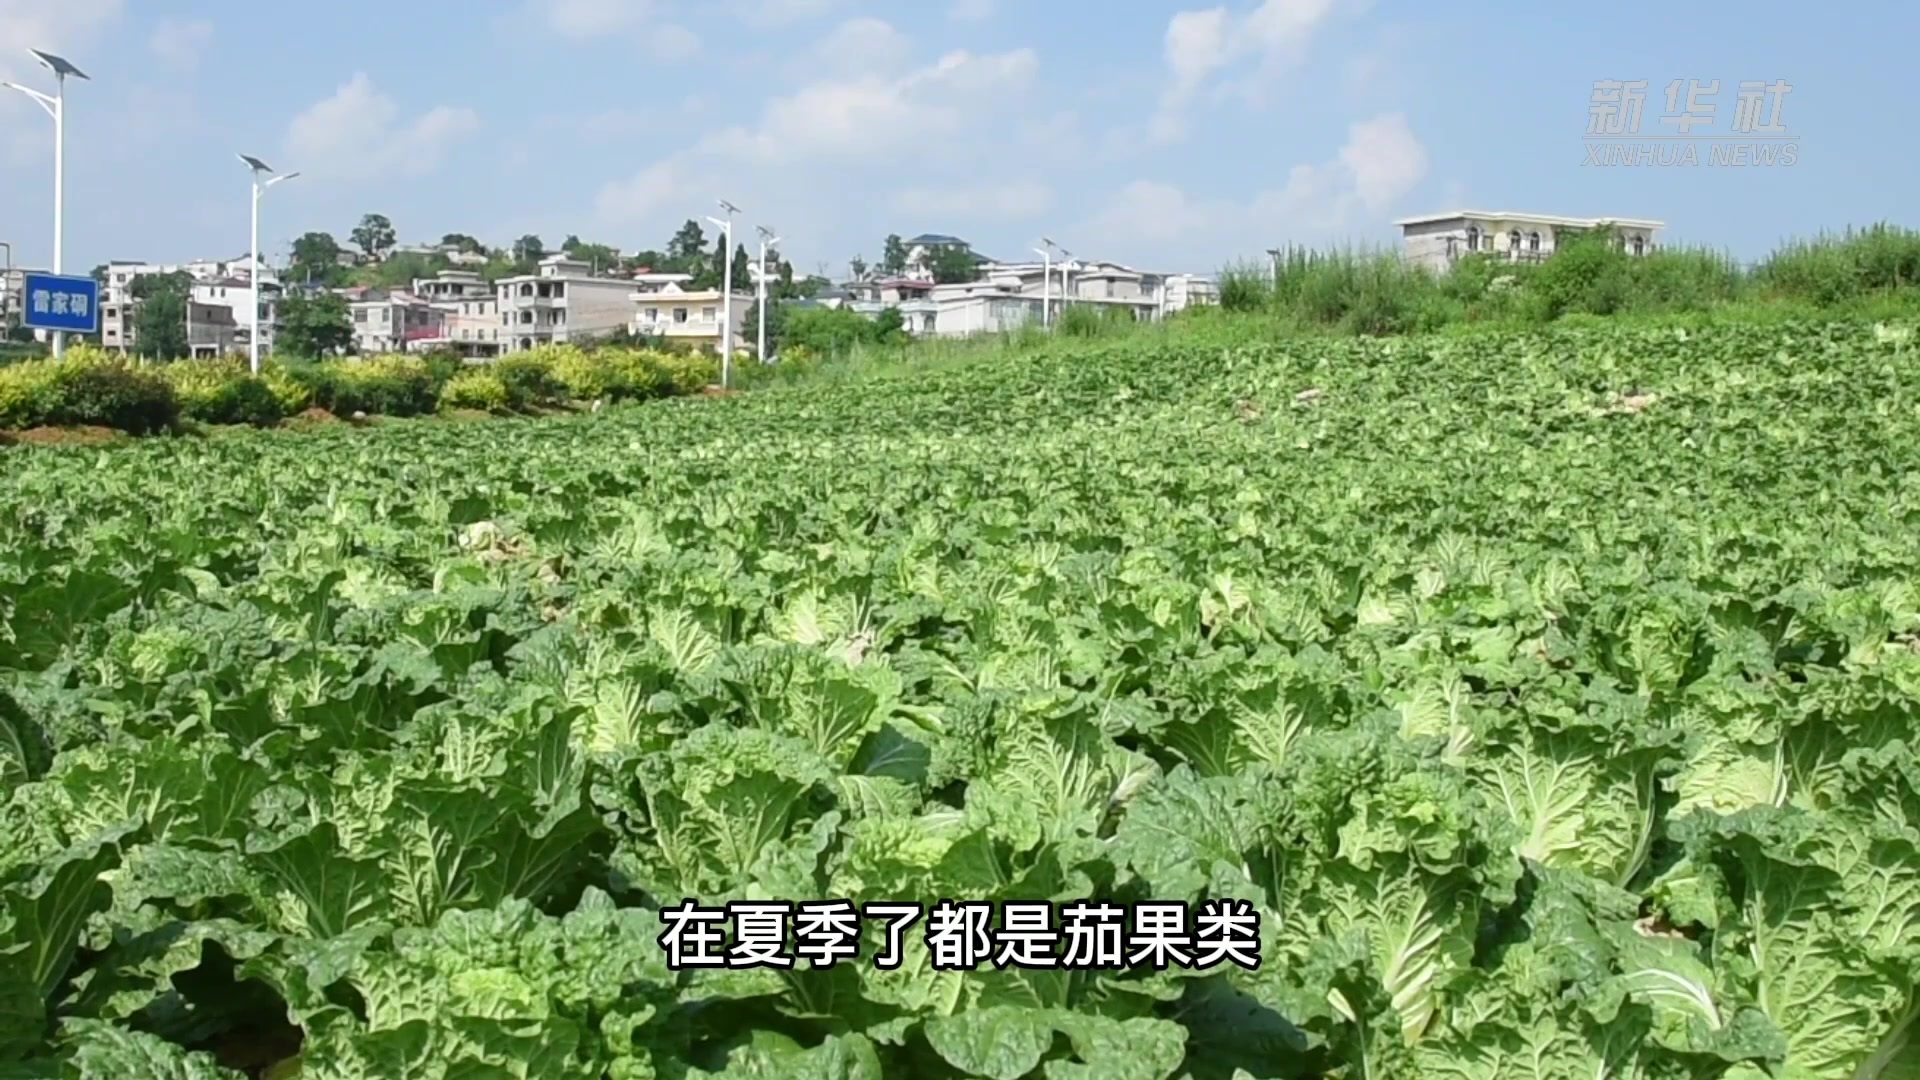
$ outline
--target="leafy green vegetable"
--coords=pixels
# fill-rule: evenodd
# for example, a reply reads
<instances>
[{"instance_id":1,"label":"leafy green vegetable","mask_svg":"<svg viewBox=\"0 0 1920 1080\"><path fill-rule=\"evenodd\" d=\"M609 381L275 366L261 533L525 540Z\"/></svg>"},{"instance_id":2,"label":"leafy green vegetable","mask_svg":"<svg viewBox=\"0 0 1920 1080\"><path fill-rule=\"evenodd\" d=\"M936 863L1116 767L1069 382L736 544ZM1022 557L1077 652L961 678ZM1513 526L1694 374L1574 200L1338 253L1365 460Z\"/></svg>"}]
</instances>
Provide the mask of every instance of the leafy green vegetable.
<instances>
[{"instance_id":1,"label":"leafy green vegetable","mask_svg":"<svg viewBox=\"0 0 1920 1080\"><path fill-rule=\"evenodd\" d=\"M1340 1077L1899 1080L1920 1070L1920 372L1873 326L1786 323L1695 331L1609 327L1354 342L1139 338L1036 358L584 416L8 451L0 478L0 1076L710 1078L1160 1080ZM927 933L977 903L1140 904L1240 903L1257 920L1258 964L944 967ZM926 905L897 942L868 917L836 964L669 969L663 910L771 900Z\"/></svg>"}]
</instances>

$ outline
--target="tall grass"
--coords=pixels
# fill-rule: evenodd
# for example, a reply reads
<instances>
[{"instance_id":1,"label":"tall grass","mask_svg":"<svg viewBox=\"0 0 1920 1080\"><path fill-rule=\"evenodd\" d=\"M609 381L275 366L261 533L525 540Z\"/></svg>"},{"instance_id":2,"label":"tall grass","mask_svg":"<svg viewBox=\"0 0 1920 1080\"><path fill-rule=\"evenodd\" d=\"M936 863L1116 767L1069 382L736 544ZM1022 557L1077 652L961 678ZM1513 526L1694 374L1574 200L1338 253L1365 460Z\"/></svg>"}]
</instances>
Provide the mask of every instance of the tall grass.
<instances>
[{"instance_id":1,"label":"tall grass","mask_svg":"<svg viewBox=\"0 0 1920 1080\"><path fill-rule=\"evenodd\" d=\"M1564 316L1668 315L1709 312L1728 305L1787 304L1799 309L1852 306L1920 308L1920 232L1881 224L1839 236L1786 244L1749 273L1725 252L1702 248L1665 248L1640 257L1627 255L1604 229L1567 239L1551 257L1540 263L1514 263L1495 253L1467 256L1443 274L1409 263L1396 249L1285 249L1268 262L1230 264L1220 275L1221 307L1227 311L1261 312L1301 329L1372 335L1428 331L1461 324L1541 324Z\"/></svg>"},{"instance_id":2,"label":"tall grass","mask_svg":"<svg viewBox=\"0 0 1920 1080\"><path fill-rule=\"evenodd\" d=\"M1850 229L1838 236L1824 233L1810 240L1787 240L1755 268L1751 276L1757 287L1774 296L1805 300L1820 304L1834 304L1855 300L1875 293L1905 290L1920 285L1920 231L1882 223L1862 229Z\"/></svg>"}]
</instances>

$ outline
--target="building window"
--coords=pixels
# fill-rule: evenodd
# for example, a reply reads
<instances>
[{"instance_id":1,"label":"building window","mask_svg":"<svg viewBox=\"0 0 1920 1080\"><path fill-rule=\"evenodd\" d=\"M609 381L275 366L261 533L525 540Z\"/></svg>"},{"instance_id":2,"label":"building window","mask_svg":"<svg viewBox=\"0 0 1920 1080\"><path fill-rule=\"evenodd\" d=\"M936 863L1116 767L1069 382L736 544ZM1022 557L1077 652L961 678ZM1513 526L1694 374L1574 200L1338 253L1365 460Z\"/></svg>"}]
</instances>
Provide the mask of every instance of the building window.
<instances>
[{"instance_id":1,"label":"building window","mask_svg":"<svg viewBox=\"0 0 1920 1080\"><path fill-rule=\"evenodd\" d=\"M1512 230L1509 235L1509 248L1512 253L1517 254L1521 251L1522 235L1519 230Z\"/></svg>"},{"instance_id":2,"label":"building window","mask_svg":"<svg viewBox=\"0 0 1920 1080\"><path fill-rule=\"evenodd\" d=\"M645 320L650 323L659 321L659 310L656 306L645 309Z\"/></svg>"},{"instance_id":3,"label":"building window","mask_svg":"<svg viewBox=\"0 0 1920 1080\"><path fill-rule=\"evenodd\" d=\"M530 297L534 295L533 287L531 283L527 283L520 286L519 295L522 297Z\"/></svg>"},{"instance_id":4,"label":"building window","mask_svg":"<svg viewBox=\"0 0 1920 1080\"><path fill-rule=\"evenodd\" d=\"M1477 226L1470 225L1466 231L1466 246L1468 253L1477 252L1479 248L1480 231Z\"/></svg>"},{"instance_id":5,"label":"building window","mask_svg":"<svg viewBox=\"0 0 1920 1080\"><path fill-rule=\"evenodd\" d=\"M1635 256L1640 256L1645 254L1645 241L1644 237L1638 236L1632 237L1632 251Z\"/></svg>"},{"instance_id":6,"label":"building window","mask_svg":"<svg viewBox=\"0 0 1920 1080\"><path fill-rule=\"evenodd\" d=\"M523 325L530 325L534 321L532 312L524 310L520 312L520 323Z\"/></svg>"},{"instance_id":7,"label":"building window","mask_svg":"<svg viewBox=\"0 0 1920 1080\"><path fill-rule=\"evenodd\" d=\"M564 282L556 282L552 287L552 294L554 298L564 298L566 294Z\"/></svg>"},{"instance_id":8,"label":"building window","mask_svg":"<svg viewBox=\"0 0 1920 1080\"><path fill-rule=\"evenodd\" d=\"M354 312L354 322L364 324L367 320L367 312L363 309L359 309Z\"/></svg>"},{"instance_id":9,"label":"building window","mask_svg":"<svg viewBox=\"0 0 1920 1080\"><path fill-rule=\"evenodd\" d=\"M711 306L703 307L701 317L703 321L710 322L715 321L717 309Z\"/></svg>"},{"instance_id":10,"label":"building window","mask_svg":"<svg viewBox=\"0 0 1920 1080\"><path fill-rule=\"evenodd\" d=\"M533 348L532 338L522 338L520 341L520 348L524 350Z\"/></svg>"},{"instance_id":11,"label":"building window","mask_svg":"<svg viewBox=\"0 0 1920 1080\"><path fill-rule=\"evenodd\" d=\"M1529 232L1528 241L1528 250L1533 253L1539 253L1541 249L1541 234L1537 231Z\"/></svg>"},{"instance_id":12,"label":"building window","mask_svg":"<svg viewBox=\"0 0 1920 1080\"><path fill-rule=\"evenodd\" d=\"M673 321L678 324L683 324L687 322L688 318L688 309L682 307L673 309Z\"/></svg>"}]
</instances>

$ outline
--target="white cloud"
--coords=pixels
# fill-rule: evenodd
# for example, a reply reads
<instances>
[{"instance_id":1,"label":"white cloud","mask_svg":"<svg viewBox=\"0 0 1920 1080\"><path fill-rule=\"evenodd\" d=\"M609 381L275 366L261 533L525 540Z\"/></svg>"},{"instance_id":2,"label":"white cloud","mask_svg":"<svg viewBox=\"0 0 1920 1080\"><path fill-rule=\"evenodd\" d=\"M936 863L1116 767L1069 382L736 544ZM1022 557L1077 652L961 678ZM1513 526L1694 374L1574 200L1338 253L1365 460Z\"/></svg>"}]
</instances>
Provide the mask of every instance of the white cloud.
<instances>
[{"instance_id":1,"label":"white cloud","mask_svg":"<svg viewBox=\"0 0 1920 1080\"><path fill-rule=\"evenodd\" d=\"M898 193L891 199L891 206L897 212L912 218L944 220L1008 220L1030 218L1052 206L1054 194L1049 185L1036 181L1010 181L969 187L929 188L913 188Z\"/></svg>"},{"instance_id":2,"label":"white cloud","mask_svg":"<svg viewBox=\"0 0 1920 1080\"><path fill-rule=\"evenodd\" d=\"M1028 48L988 55L955 50L930 62L912 63L905 37L882 20L856 19L839 25L813 47L796 50L802 58L841 53L841 65L809 64L811 79L769 99L752 121L712 131L676 152L665 154L625 179L603 185L595 195L596 230L635 230L643 247L687 217L700 218L723 196L744 208L747 220L777 226L790 245L803 248L840 230L873 231L876 204L852 198L821 203L820 191L850 192L867 179L897 178L905 161L922 177L976 177L981 160L1044 160L1051 151L1041 136L1060 134L1057 114L1029 116L1018 108L1032 100L1040 59ZM1019 213L1021 201L1040 198L1033 190L944 191L933 189L899 196L903 204L918 204L931 215L966 208L985 216Z\"/></svg>"},{"instance_id":3,"label":"white cloud","mask_svg":"<svg viewBox=\"0 0 1920 1080\"><path fill-rule=\"evenodd\" d=\"M701 38L693 31L682 25L671 23L660 23L651 27L645 39L645 44L649 52L654 58L664 60L681 60L694 58L701 52L703 45Z\"/></svg>"},{"instance_id":4,"label":"white cloud","mask_svg":"<svg viewBox=\"0 0 1920 1080\"><path fill-rule=\"evenodd\" d=\"M887 75L899 72L910 57L912 45L908 37L884 20L870 17L858 17L843 22L814 46L801 67L815 76L854 77L865 75Z\"/></svg>"},{"instance_id":5,"label":"white cloud","mask_svg":"<svg viewBox=\"0 0 1920 1080\"><path fill-rule=\"evenodd\" d=\"M156 26L149 40L149 47L162 63L177 70L188 71L197 68L202 55L213 38L215 28L209 20L178 21L169 19L163 21Z\"/></svg>"},{"instance_id":6,"label":"white cloud","mask_svg":"<svg viewBox=\"0 0 1920 1080\"><path fill-rule=\"evenodd\" d=\"M1362 208L1371 213L1381 212L1407 194L1425 177L1429 163L1427 152L1402 113L1391 113L1351 125L1348 143L1341 149L1339 159L1351 175L1353 194Z\"/></svg>"},{"instance_id":7,"label":"white cloud","mask_svg":"<svg viewBox=\"0 0 1920 1080\"><path fill-rule=\"evenodd\" d=\"M1267 236L1325 236L1378 219L1425 180L1429 163L1427 152L1402 114L1388 113L1351 124L1344 144L1329 161L1293 166L1282 185L1256 193L1244 200L1195 200L1173 185L1145 180L1133 182L1117 192L1081 231L1114 245L1174 254L1243 248Z\"/></svg>"},{"instance_id":8,"label":"white cloud","mask_svg":"<svg viewBox=\"0 0 1920 1080\"><path fill-rule=\"evenodd\" d=\"M689 59L701 52L702 42L698 35L683 25L661 18L661 5L653 0L530 0L518 22L531 18L542 21L549 31L568 40L587 42L613 37L630 38L639 43L654 59L669 60Z\"/></svg>"},{"instance_id":9,"label":"white cloud","mask_svg":"<svg viewBox=\"0 0 1920 1080\"><path fill-rule=\"evenodd\" d=\"M953 0L948 9L948 19L957 22L981 22L989 19L994 15L996 8L996 0Z\"/></svg>"},{"instance_id":10,"label":"white cloud","mask_svg":"<svg viewBox=\"0 0 1920 1080\"><path fill-rule=\"evenodd\" d=\"M946 54L933 64L890 79L874 75L818 82L768 103L757 127L723 130L702 143L703 150L745 162L769 165L808 159L877 162L908 150L920 157L976 147L961 144L962 137L989 128L1001 115L994 110L1020 100L1038 72L1038 57L1031 49L979 56L962 50Z\"/></svg>"},{"instance_id":11,"label":"white cloud","mask_svg":"<svg viewBox=\"0 0 1920 1080\"><path fill-rule=\"evenodd\" d=\"M318 102L295 117L284 138L287 168L348 181L421 176L434 170L451 147L480 128L478 115L470 108L439 105L406 122L396 101L378 91L364 73L357 73L331 96Z\"/></svg>"},{"instance_id":12,"label":"white cloud","mask_svg":"<svg viewBox=\"0 0 1920 1080\"><path fill-rule=\"evenodd\" d=\"M1302 60L1313 39L1335 15L1364 8L1370 0L1265 0L1249 12L1235 13L1224 7L1181 11L1170 17L1162 44L1169 80L1152 127L1157 139L1177 139L1184 131L1186 111L1197 95L1221 73L1243 62L1252 62L1257 72L1239 87L1244 96L1258 99L1264 86L1278 70Z\"/></svg>"},{"instance_id":13,"label":"white cloud","mask_svg":"<svg viewBox=\"0 0 1920 1080\"><path fill-rule=\"evenodd\" d=\"M528 5L528 11L541 13L549 29L562 36L577 39L586 39L630 31L645 25L653 14L654 5L646 0L539 0Z\"/></svg>"},{"instance_id":14,"label":"white cloud","mask_svg":"<svg viewBox=\"0 0 1920 1080\"><path fill-rule=\"evenodd\" d=\"M544 24L549 31L572 40L588 41L613 36L633 36L658 57L672 57L688 43L698 40L689 29L665 18L665 10L676 5L657 0L528 0L506 25L516 29L531 20ZM739 21L762 28L779 27L827 15L844 6L847 0L731 0L723 5Z\"/></svg>"},{"instance_id":15,"label":"white cloud","mask_svg":"<svg viewBox=\"0 0 1920 1080\"><path fill-rule=\"evenodd\" d=\"M845 5L846 0L734 0L733 6L740 18L749 23L768 27L785 25L825 16Z\"/></svg>"}]
</instances>

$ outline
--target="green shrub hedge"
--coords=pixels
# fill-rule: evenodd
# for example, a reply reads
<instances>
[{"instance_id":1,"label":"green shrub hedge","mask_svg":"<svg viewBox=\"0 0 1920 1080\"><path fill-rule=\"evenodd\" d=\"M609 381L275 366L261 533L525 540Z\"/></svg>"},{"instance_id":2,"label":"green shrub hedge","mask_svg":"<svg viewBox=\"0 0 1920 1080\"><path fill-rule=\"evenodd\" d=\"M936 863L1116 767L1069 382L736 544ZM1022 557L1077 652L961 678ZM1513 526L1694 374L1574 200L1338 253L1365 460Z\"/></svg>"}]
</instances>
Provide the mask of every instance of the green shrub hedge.
<instances>
[{"instance_id":1,"label":"green shrub hedge","mask_svg":"<svg viewBox=\"0 0 1920 1080\"><path fill-rule=\"evenodd\" d=\"M142 435L174 427L180 422L269 426L312 407L339 415L418 416L444 408L514 411L575 402L632 400L697 392L718 377L718 359L612 347L589 352L572 346L548 346L476 366L442 358L395 355L314 362L269 360L256 377L240 359L199 359L149 365L84 344L71 348L61 360L27 360L0 367L0 431L47 426L98 425Z\"/></svg>"},{"instance_id":2,"label":"green shrub hedge","mask_svg":"<svg viewBox=\"0 0 1920 1080\"><path fill-rule=\"evenodd\" d=\"M74 347L60 360L27 361L0 368L0 427L15 428L42 426L98 425L143 435L172 426L179 417L179 407L171 383L153 371L127 363L112 354L83 344Z\"/></svg>"}]
</instances>

